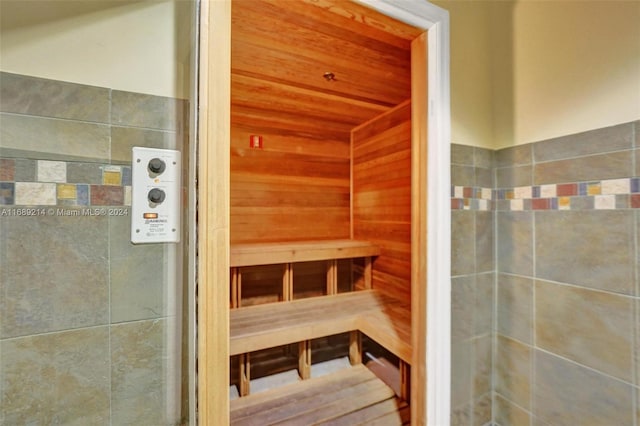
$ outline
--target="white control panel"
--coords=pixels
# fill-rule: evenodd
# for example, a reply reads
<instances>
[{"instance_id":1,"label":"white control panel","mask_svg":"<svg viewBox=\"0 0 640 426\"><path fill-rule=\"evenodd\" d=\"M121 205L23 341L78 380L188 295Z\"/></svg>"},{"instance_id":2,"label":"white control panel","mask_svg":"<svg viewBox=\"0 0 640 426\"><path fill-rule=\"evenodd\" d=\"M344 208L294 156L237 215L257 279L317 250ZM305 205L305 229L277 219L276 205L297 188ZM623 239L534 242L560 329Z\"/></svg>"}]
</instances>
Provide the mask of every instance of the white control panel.
<instances>
[{"instance_id":1,"label":"white control panel","mask_svg":"<svg viewBox=\"0 0 640 426\"><path fill-rule=\"evenodd\" d=\"M131 240L133 244L148 243L162 243L171 242L175 243L180 241L181 217L180 218L181 200L181 152L173 150L133 147L132 152L132 173Z\"/></svg>"}]
</instances>

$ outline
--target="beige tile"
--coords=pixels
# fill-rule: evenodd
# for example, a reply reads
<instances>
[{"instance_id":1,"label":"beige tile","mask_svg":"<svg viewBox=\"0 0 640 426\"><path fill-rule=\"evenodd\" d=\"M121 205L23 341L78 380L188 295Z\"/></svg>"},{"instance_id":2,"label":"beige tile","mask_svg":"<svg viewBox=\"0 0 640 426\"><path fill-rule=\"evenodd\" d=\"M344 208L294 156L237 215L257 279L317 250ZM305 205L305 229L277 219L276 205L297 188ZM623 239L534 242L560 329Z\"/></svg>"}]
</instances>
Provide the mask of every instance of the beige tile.
<instances>
[{"instance_id":1,"label":"beige tile","mask_svg":"<svg viewBox=\"0 0 640 426\"><path fill-rule=\"evenodd\" d=\"M472 398L472 352L470 340L459 342L453 342L451 350L451 407L454 408L469 405Z\"/></svg>"},{"instance_id":2,"label":"beige tile","mask_svg":"<svg viewBox=\"0 0 640 426\"><path fill-rule=\"evenodd\" d=\"M473 374L473 380L474 386L473 393L474 399L478 399L481 396L491 391L492 350L492 339L490 334L473 339L473 356L475 363Z\"/></svg>"},{"instance_id":3,"label":"beige tile","mask_svg":"<svg viewBox=\"0 0 640 426\"><path fill-rule=\"evenodd\" d=\"M459 407L454 407L451 409L450 422L450 426L471 426L472 418L472 407L469 403Z\"/></svg>"},{"instance_id":4,"label":"beige tile","mask_svg":"<svg viewBox=\"0 0 640 426\"><path fill-rule=\"evenodd\" d=\"M487 168L475 167L475 186L483 188L494 188L494 170L491 168Z\"/></svg>"},{"instance_id":5,"label":"beige tile","mask_svg":"<svg viewBox=\"0 0 640 426\"><path fill-rule=\"evenodd\" d=\"M533 144L526 144L497 150L495 153L495 163L496 167L511 167L519 165L526 165L532 163L532 156Z\"/></svg>"},{"instance_id":6,"label":"beige tile","mask_svg":"<svg viewBox=\"0 0 640 426\"><path fill-rule=\"evenodd\" d=\"M476 303L475 298L475 276L465 276L452 278L451 287L451 301L452 305L451 312L451 336L453 342L470 338L474 333L474 308Z\"/></svg>"},{"instance_id":7,"label":"beige tile","mask_svg":"<svg viewBox=\"0 0 640 426\"><path fill-rule=\"evenodd\" d=\"M528 410L530 406L531 380L531 348L521 343L498 334L497 340L497 344L495 380L495 391L524 408Z\"/></svg>"},{"instance_id":8,"label":"beige tile","mask_svg":"<svg viewBox=\"0 0 640 426\"><path fill-rule=\"evenodd\" d=\"M495 282L495 274L491 273L476 274L475 295L474 316L473 320L474 332L475 335L490 333L493 330Z\"/></svg>"},{"instance_id":9,"label":"beige tile","mask_svg":"<svg viewBox=\"0 0 640 426\"><path fill-rule=\"evenodd\" d=\"M634 150L635 160L635 172L634 176L640 176L640 146ZM640 133L640 126L638 126L639 130L638 130Z\"/></svg>"},{"instance_id":10,"label":"beige tile","mask_svg":"<svg viewBox=\"0 0 640 426\"><path fill-rule=\"evenodd\" d=\"M567 182L573 182L630 177L633 172L633 168L632 157L633 153L631 149L623 151L589 156L565 160L554 161L536 164L534 170L534 185Z\"/></svg>"},{"instance_id":11,"label":"beige tile","mask_svg":"<svg viewBox=\"0 0 640 426\"><path fill-rule=\"evenodd\" d=\"M171 351L172 343L167 338L172 334L167 320L156 320L154 321L143 321L112 326L111 335L111 399L112 425L163 425L178 424L179 417L169 402L175 400L179 384L175 378L180 376L176 365L176 354Z\"/></svg>"},{"instance_id":12,"label":"beige tile","mask_svg":"<svg viewBox=\"0 0 640 426\"><path fill-rule=\"evenodd\" d=\"M592 425L633 425L633 397L632 386L580 366L550 354L540 351L535 352L535 381L534 398L535 416L550 424L559 426Z\"/></svg>"},{"instance_id":13,"label":"beige tile","mask_svg":"<svg viewBox=\"0 0 640 426\"><path fill-rule=\"evenodd\" d=\"M469 146L457 144L451 144L451 163L457 165L472 166L475 164L474 157L474 152L475 148L473 146Z\"/></svg>"},{"instance_id":14,"label":"beige tile","mask_svg":"<svg viewBox=\"0 0 640 426\"><path fill-rule=\"evenodd\" d=\"M497 304L497 331L502 335L516 339L526 343L532 344L533 328L533 279L505 274L499 274L497 286L498 295Z\"/></svg>"},{"instance_id":15,"label":"beige tile","mask_svg":"<svg viewBox=\"0 0 640 426\"><path fill-rule=\"evenodd\" d=\"M475 167L471 166L451 165L451 184L458 186L466 186L470 187L476 185L475 178Z\"/></svg>"},{"instance_id":16,"label":"beige tile","mask_svg":"<svg viewBox=\"0 0 640 426\"><path fill-rule=\"evenodd\" d=\"M533 276L533 216L532 212L497 212L497 271L529 276Z\"/></svg>"},{"instance_id":17,"label":"beige tile","mask_svg":"<svg viewBox=\"0 0 640 426\"><path fill-rule=\"evenodd\" d=\"M475 229L475 212L471 211L455 210L451 212L452 225L451 226L451 265L451 273L453 276L475 273L475 246L476 242Z\"/></svg>"},{"instance_id":18,"label":"beige tile","mask_svg":"<svg viewBox=\"0 0 640 426\"><path fill-rule=\"evenodd\" d=\"M131 164L132 147L137 146L142 147L168 149L181 149L181 143L179 143L179 137L176 132L133 128L112 126L111 129L111 158L112 162L120 164Z\"/></svg>"},{"instance_id":19,"label":"beige tile","mask_svg":"<svg viewBox=\"0 0 640 426\"><path fill-rule=\"evenodd\" d=\"M63 217L47 216L38 218L6 217L0 218L0 232L2 239L0 250L0 278L2 285L0 296L0 336L4 338L105 324L108 320L108 230L106 217Z\"/></svg>"},{"instance_id":20,"label":"beige tile","mask_svg":"<svg viewBox=\"0 0 640 426\"><path fill-rule=\"evenodd\" d=\"M62 183L66 182L67 172L67 163L62 161L55 161L37 160L37 180L40 182L55 182Z\"/></svg>"},{"instance_id":21,"label":"beige tile","mask_svg":"<svg viewBox=\"0 0 640 426\"><path fill-rule=\"evenodd\" d=\"M541 162L580 157L607 152L619 151L632 148L633 142L633 123L622 124L552 139L533 144L534 158L536 162Z\"/></svg>"},{"instance_id":22,"label":"beige tile","mask_svg":"<svg viewBox=\"0 0 640 426\"><path fill-rule=\"evenodd\" d=\"M490 423L492 419L492 407L491 394L487 393L474 401L473 414L473 426L484 426Z\"/></svg>"},{"instance_id":23,"label":"beige tile","mask_svg":"<svg viewBox=\"0 0 640 426\"><path fill-rule=\"evenodd\" d=\"M112 259L110 265L111 323L117 323L127 321L158 318L169 314L168 310L169 302L175 298L177 285L176 277L169 275L171 269L167 267L168 262L165 258L133 256L132 257Z\"/></svg>"},{"instance_id":24,"label":"beige tile","mask_svg":"<svg viewBox=\"0 0 640 426\"><path fill-rule=\"evenodd\" d=\"M602 292L545 282L536 281L536 321L535 325L536 343L538 347L558 354L590 367L630 382L633 380L632 358L633 354L633 306L631 298Z\"/></svg>"},{"instance_id":25,"label":"beige tile","mask_svg":"<svg viewBox=\"0 0 640 426\"><path fill-rule=\"evenodd\" d=\"M475 240L476 272L483 272L492 271L495 269L494 258L494 213L490 211L477 211L475 220Z\"/></svg>"},{"instance_id":26,"label":"beige tile","mask_svg":"<svg viewBox=\"0 0 640 426\"><path fill-rule=\"evenodd\" d=\"M57 204L56 195L57 187L56 183L23 182L16 182L15 187L15 197L14 201L16 206L54 206Z\"/></svg>"},{"instance_id":27,"label":"beige tile","mask_svg":"<svg viewBox=\"0 0 640 426\"><path fill-rule=\"evenodd\" d=\"M0 111L29 115L105 123L109 123L109 89L95 87L2 72L0 76Z\"/></svg>"},{"instance_id":28,"label":"beige tile","mask_svg":"<svg viewBox=\"0 0 640 426\"><path fill-rule=\"evenodd\" d=\"M116 125L120 125L153 129L172 130L176 130L184 124L183 114L186 107L186 102L172 98L149 95L137 93L113 90L111 99L112 103L111 112L112 123Z\"/></svg>"},{"instance_id":29,"label":"beige tile","mask_svg":"<svg viewBox=\"0 0 640 426\"><path fill-rule=\"evenodd\" d=\"M0 341L0 411L4 413L4 425L43 425L47 424L72 425L109 425L109 390L110 386L109 353L109 333L107 327L90 328Z\"/></svg>"},{"instance_id":30,"label":"beige tile","mask_svg":"<svg viewBox=\"0 0 640 426\"><path fill-rule=\"evenodd\" d=\"M540 278L631 295L635 293L634 276L635 261L633 255L633 211L583 211L537 212L535 217L536 227L536 275Z\"/></svg>"},{"instance_id":31,"label":"beige tile","mask_svg":"<svg viewBox=\"0 0 640 426\"><path fill-rule=\"evenodd\" d=\"M501 167L496 169L496 188L511 188L521 186L528 186L533 184L532 177L532 166L528 165L523 165L525 166Z\"/></svg>"},{"instance_id":32,"label":"beige tile","mask_svg":"<svg viewBox=\"0 0 640 426\"><path fill-rule=\"evenodd\" d=\"M530 423L530 413L522 408L514 404L500 395L496 394L495 397L495 408L494 417L497 424L501 426L528 426Z\"/></svg>"},{"instance_id":33,"label":"beige tile","mask_svg":"<svg viewBox=\"0 0 640 426\"><path fill-rule=\"evenodd\" d=\"M474 147L474 164L477 168L492 169L494 165L494 150L478 147Z\"/></svg>"},{"instance_id":34,"label":"beige tile","mask_svg":"<svg viewBox=\"0 0 640 426\"><path fill-rule=\"evenodd\" d=\"M0 152L1 156L7 149L12 156L19 154L26 158L71 160L69 159L88 159L102 161L109 159L109 127L105 125L83 122L0 113Z\"/></svg>"}]
</instances>

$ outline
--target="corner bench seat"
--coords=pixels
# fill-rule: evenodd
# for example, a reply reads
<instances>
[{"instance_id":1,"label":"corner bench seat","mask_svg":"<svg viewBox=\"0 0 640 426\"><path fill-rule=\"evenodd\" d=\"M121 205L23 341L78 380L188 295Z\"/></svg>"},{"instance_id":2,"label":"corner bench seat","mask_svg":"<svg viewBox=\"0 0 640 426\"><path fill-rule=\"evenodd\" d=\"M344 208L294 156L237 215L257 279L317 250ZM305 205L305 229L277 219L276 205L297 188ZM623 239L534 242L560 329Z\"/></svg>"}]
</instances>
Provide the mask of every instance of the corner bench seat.
<instances>
[{"instance_id":1,"label":"corner bench seat","mask_svg":"<svg viewBox=\"0 0 640 426\"><path fill-rule=\"evenodd\" d=\"M230 310L230 355L236 355L278 346L357 330L362 332L393 353L408 364L411 364L411 320L409 304L383 295L376 290L362 290L351 292L238 308Z\"/></svg>"}]
</instances>

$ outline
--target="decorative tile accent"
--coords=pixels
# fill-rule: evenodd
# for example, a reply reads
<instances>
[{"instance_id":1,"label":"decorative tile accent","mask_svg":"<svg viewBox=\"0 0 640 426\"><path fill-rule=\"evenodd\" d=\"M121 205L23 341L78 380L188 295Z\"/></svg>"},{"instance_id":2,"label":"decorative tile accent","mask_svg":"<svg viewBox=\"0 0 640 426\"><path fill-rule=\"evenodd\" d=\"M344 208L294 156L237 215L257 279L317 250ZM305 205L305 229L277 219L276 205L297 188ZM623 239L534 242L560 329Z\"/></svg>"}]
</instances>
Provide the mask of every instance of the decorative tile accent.
<instances>
[{"instance_id":1,"label":"decorative tile accent","mask_svg":"<svg viewBox=\"0 0 640 426\"><path fill-rule=\"evenodd\" d=\"M66 182L67 170L67 163L62 161L56 161L38 160L37 165L37 182Z\"/></svg>"},{"instance_id":2,"label":"decorative tile accent","mask_svg":"<svg viewBox=\"0 0 640 426\"><path fill-rule=\"evenodd\" d=\"M11 159L0 159L0 181L14 181L15 169L15 161Z\"/></svg>"},{"instance_id":3,"label":"decorative tile accent","mask_svg":"<svg viewBox=\"0 0 640 426\"><path fill-rule=\"evenodd\" d=\"M15 195L14 183L6 182L0 182L0 205L14 205L14 193Z\"/></svg>"},{"instance_id":4,"label":"decorative tile accent","mask_svg":"<svg viewBox=\"0 0 640 426\"><path fill-rule=\"evenodd\" d=\"M90 185L91 205L101 206L114 205L123 205L124 201L124 191L123 187L119 186L97 185Z\"/></svg>"},{"instance_id":5,"label":"decorative tile accent","mask_svg":"<svg viewBox=\"0 0 640 426\"><path fill-rule=\"evenodd\" d=\"M18 182L15 185L15 205L27 206L46 205L57 205L57 200L56 195L57 191L57 187L56 183L42 183Z\"/></svg>"},{"instance_id":6,"label":"decorative tile accent","mask_svg":"<svg viewBox=\"0 0 640 426\"><path fill-rule=\"evenodd\" d=\"M57 198L60 200L68 200L70 199L75 200L77 197L77 189L76 185L70 184L58 184L57 189Z\"/></svg>"},{"instance_id":7,"label":"decorative tile accent","mask_svg":"<svg viewBox=\"0 0 640 426\"><path fill-rule=\"evenodd\" d=\"M120 186L121 184L122 168L119 166L104 166L102 184L105 185L115 185Z\"/></svg>"}]
</instances>

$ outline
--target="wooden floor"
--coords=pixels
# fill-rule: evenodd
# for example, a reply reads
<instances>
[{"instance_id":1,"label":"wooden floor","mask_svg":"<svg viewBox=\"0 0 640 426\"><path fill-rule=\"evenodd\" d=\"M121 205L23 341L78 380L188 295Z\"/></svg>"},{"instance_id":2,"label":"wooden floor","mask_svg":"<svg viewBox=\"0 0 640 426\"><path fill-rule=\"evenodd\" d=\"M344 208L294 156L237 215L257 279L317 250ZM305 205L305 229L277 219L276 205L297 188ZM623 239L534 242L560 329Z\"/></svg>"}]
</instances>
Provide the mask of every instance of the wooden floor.
<instances>
[{"instance_id":1,"label":"wooden floor","mask_svg":"<svg viewBox=\"0 0 640 426\"><path fill-rule=\"evenodd\" d=\"M392 389L374 375L369 369L361 364L326 376L309 379L268 391L251 395L231 401L230 409L231 425L253 425L257 426L276 425L294 425L298 426L315 425L377 425L390 426L410 424L410 410L408 404L398 399Z\"/></svg>"}]
</instances>

